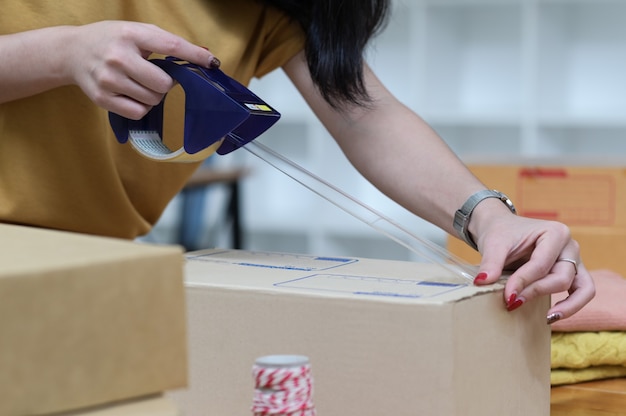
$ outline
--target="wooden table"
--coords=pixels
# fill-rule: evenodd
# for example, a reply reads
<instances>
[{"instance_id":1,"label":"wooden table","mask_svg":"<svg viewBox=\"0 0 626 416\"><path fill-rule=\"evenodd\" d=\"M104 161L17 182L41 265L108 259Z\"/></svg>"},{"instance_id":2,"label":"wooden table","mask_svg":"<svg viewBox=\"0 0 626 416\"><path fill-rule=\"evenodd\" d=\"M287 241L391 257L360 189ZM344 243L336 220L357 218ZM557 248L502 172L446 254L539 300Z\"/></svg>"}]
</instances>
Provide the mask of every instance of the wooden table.
<instances>
[{"instance_id":1,"label":"wooden table","mask_svg":"<svg viewBox=\"0 0 626 416\"><path fill-rule=\"evenodd\" d=\"M595 416L626 415L626 378L603 380L553 387L551 393L551 416Z\"/></svg>"}]
</instances>

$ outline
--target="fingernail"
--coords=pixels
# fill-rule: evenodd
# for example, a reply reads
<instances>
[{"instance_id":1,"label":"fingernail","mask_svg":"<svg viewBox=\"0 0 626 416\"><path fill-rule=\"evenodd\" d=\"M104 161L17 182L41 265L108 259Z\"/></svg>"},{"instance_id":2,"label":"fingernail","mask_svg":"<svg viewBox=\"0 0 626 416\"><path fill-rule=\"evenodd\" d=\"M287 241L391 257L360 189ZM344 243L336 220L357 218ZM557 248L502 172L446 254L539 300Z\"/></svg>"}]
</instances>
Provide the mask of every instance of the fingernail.
<instances>
[{"instance_id":1,"label":"fingernail","mask_svg":"<svg viewBox=\"0 0 626 416\"><path fill-rule=\"evenodd\" d=\"M212 68L218 68L221 66L221 62L218 58L214 57L210 60L209 65L209 67Z\"/></svg>"},{"instance_id":2,"label":"fingernail","mask_svg":"<svg viewBox=\"0 0 626 416\"><path fill-rule=\"evenodd\" d=\"M483 272L479 272L481 273L477 274L474 280L474 284L480 283L481 282L487 279L488 277L487 273Z\"/></svg>"},{"instance_id":3,"label":"fingernail","mask_svg":"<svg viewBox=\"0 0 626 416\"><path fill-rule=\"evenodd\" d=\"M524 304L525 300L524 298L520 297L518 297L518 298L507 306L507 310L510 312L520 307Z\"/></svg>"},{"instance_id":4,"label":"fingernail","mask_svg":"<svg viewBox=\"0 0 626 416\"><path fill-rule=\"evenodd\" d=\"M507 307L507 308L514 302L516 301L517 295L514 291L509 297L506 303Z\"/></svg>"},{"instance_id":5,"label":"fingernail","mask_svg":"<svg viewBox=\"0 0 626 416\"><path fill-rule=\"evenodd\" d=\"M556 312L556 313L549 314L547 317L547 324L550 325L558 321L562 318L562 314L560 312Z\"/></svg>"}]
</instances>

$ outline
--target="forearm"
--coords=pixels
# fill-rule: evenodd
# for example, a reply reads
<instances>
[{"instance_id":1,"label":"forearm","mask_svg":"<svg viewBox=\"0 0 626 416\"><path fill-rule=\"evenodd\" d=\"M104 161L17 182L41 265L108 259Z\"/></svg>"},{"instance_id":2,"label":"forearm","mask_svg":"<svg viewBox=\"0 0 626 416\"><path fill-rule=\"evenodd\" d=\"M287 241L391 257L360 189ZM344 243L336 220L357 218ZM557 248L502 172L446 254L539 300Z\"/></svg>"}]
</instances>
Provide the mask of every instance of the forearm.
<instances>
[{"instance_id":1,"label":"forearm","mask_svg":"<svg viewBox=\"0 0 626 416\"><path fill-rule=\"evenodd\" d=\"M0 103L14 100L34 95L70 83L71 79L66 63L68 59L80 59L80 57L69 56L69 47L75 28L68 26L58 26L0 36L0 54L3 58L0 68Z\"/></svg>"},{"instance_id":2,"label":"forearm","mask_svg":"<svg viewBox=\"0 0 626 416\"><path fill-rule=\"evenodd\" d=\"M303 55L295 57L285 66L285 70L357 170L385 194L412 212L447 231L453 233L453 216L469 196L485 187L465 166L438 135L416 114L393 97L371 72L365 67L368 91L373 99L369 108L355 107L342 113L327 105L312 85L303 61ZM479 217L484 210L481 202L474 212ZM497 210L501 207L490 207Z\"/></svg>"},{"instance_id":3,"label":"forearm","mask_svg":"<svg viewBox=\"0 0 626 416\"><path fill-rule=\"evenodd\" d=\"M454 233L452 226L454 213L470 195L479 190L485 189L484 185L474 177L447 146L427 124L408 109L399 104L388 103L383 110L367 112L362 119L355 122L348 131L335 133L342 148L355 167L371 182L391 198L417 215L437 225L448 232Z\"/></svg>"}]
</instances>

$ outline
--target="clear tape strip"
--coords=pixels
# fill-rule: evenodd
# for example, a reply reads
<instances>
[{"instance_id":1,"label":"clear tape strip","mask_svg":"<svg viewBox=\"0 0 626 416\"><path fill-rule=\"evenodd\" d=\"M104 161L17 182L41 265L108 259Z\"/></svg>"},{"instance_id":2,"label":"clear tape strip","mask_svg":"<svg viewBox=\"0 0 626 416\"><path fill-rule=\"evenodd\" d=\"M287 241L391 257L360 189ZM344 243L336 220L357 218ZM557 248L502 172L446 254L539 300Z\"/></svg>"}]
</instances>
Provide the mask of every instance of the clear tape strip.
<instances>
[{"instance_id":1,"label":"clear tape strip","mask_svg":"<svg viewBox=\"0 0 626 416\"><path fill-rule=\"evenodd\" d=\"M242 147L334 205L368 225L375 230L408 249L420 258L439 265L455 275L461 277L464 282L473 281L477 271L476 267L431 241L419 237L389 218L290 160L257 141L253 141Z\"/></svg>"}]
</instances>

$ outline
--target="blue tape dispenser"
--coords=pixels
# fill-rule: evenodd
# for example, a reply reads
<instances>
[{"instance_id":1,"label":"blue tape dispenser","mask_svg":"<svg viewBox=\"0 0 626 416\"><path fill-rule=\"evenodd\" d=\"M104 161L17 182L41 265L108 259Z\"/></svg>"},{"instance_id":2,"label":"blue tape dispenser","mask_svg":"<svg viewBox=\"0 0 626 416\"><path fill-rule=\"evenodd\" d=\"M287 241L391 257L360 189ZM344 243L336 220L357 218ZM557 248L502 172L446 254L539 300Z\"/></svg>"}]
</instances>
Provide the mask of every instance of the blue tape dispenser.
<instances>
[{"instance_id":1,"label":"blue tape dispenser","mask_svg":"<svg viewBox=\"0 0 626 416\"><path fill-rule=\"evenodd\" d=\"M151 59L150 61L161 68L180 84L185 93L185 106L183 147L173 151L162 142L164 106L165 98L148 112L141 120L131 120L114 113L109 113L109 121L117 139L121 144L129 141L139 153L151 159L161 161L190 162L201 161L216 152L223 155L233 151L253 140L272 126L281 117L278 112L241 84L226 75L220 69L207 69L170 56L164 59Z\"/></svg>"}]
</instances>

